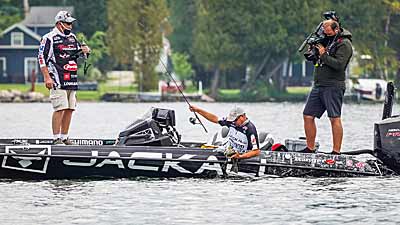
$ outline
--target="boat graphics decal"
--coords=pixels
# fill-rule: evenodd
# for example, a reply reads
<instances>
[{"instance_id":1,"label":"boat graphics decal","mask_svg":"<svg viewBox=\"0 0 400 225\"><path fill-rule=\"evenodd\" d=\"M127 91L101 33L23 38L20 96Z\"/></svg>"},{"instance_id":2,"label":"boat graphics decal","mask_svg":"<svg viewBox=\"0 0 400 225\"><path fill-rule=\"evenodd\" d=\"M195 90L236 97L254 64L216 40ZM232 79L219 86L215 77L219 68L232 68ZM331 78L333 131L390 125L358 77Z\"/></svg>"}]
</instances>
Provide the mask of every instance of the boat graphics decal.
<instances>
[{"instance_id":1,"label":"boat graphics decal","mask_svg":"<svg viewBox=\"0 0 400 225\"><path fill-rule=\"evenodd\" d=\"M72 139L71 142L75 145L82 145L99 146L104 145L103 140L89 139Z\"/></svg>"},{"instance_id":2,"label":"boat graphics decal","mask_svg":"<svg viewBox=\"0 0 400 225\"><path fill-rule=\"evenodd\" d=\"M221 163L214 163L219 160L216 156L212 155L206 156L208 157L203 159L210 162L206 162L196 163L200 166L194 171L190 171L188 167L192 168L194 164L184 166L182 161L178 161L183 159L183 161L195 158L199 159L200 155L186 154L160 153L162 152L133 152L129 157L135 159L129 159L127 163L124 163L125 159L117 159L122 156L116 151L112 151L106 156L111 158L109 159L102 159L92 158L86 162L70 160L63 160L63 164L69 166L92 167L98 167L100 168L106 165L113 165L121 169L141 170L159 172L157 171L168 173L172 169L181 173L186 174L200 174L207 170L210 171L216 171L219 176L224 174L222 170ZM148 160L154 159L153 163L154 162L159 162L159 166L154 163L151 165L141 165L136 161L140 161L140 158ZM100 156L98 151L91 151L91 156L94 157ZM171 162L165 159L171 159Z\"/></svg>"},{"instance_id":3,"label":"boat graphics decal","mask_svg":"<svg viewBox=\"0 0 400 225\"><path fill-rule=\"evenodd\" d=\"M302 166L313 168L339 169L343 170L358 171L362 172L365 171L374 171L369 165L365 163L359 162L351 156L340 155L322 154L307 154L292 152L279 152L275 153L270 151L264 153L265 162L261 158L261 163L271 163L291 165ZM264 170L260 167L260 171Z\"/></svg>"},{"instance_id":4,"label":"boat graphics decal","mask_svg":"<svg viewBox=\"0 0 400 225\"><path fill-rule=\"evenodd\" d=\"M9 156L4 156L2 162L1 167L4 168L29 172L37 173L41 173L45 174L47 172L47 168L50 158L45 156L51 156L51 145L36 145L34 146L5 146L5 154L16 154ZM32 154L32 156L26 156L29 149L29 154ZM25 156L18 156L18 154L22 154Z\"/></svg>"}]
</instances>

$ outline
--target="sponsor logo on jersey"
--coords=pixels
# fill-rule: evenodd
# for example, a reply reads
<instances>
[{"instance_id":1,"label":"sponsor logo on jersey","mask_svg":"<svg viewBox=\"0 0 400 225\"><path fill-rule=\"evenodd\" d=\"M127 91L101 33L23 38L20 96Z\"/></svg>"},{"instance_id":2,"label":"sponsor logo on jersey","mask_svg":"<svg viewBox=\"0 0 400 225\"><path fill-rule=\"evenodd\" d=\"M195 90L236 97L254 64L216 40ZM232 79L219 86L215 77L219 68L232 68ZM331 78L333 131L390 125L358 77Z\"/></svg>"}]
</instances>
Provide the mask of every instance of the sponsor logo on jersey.
<instances>
[{"instance_id":1,"label":"sponsor logo on jersey","mask_svg":"<svg viewBox=\"0 0 400 225\"><path fill-rule=\"evenodd\" d=\"M57 48L62 51L69 50L77 50L76 46L72 44L68 45L66 45L60 44L62 45L58 45Z\"/></svg>"},{"instance_id":2,"label":"sponsor logo on jersey","mask_svg":"<svg viewBox=\"0 0 400 225\"><path fill-rule=\"evenodd\" d=\"M69 61L69 63L65 65L64 64L64 68L63 66L64 70L71 71L77 71L78 68L76 63L73 61Z\"/></svg>"},{"instance_id":3,"label":"sponsor logo on jersey","mask_svg":"<svg viewBox=\"0 0 400 225\"><path fill-rule=\"evenodd\" d=\"M72 37L68 37L68 41L74 43L75 42L75 38L71 36Z\"/></svg>"},{"instance_id":4,"label":"sponsor logo on jersey","mask_svg":"<svg viewBox=\"0 0 400 225\"><path fill-rule=\"evenodd\" d=\"M75 86L79 84L76 82L64 82L63 85L66 86Z\"/></svg>"},{"instance_id":5,"label":"sponsor logo on jersey","mask_svg":"<svg viewBox=\"0 0 400 225\"><path fill-rule=\"evenodd\" d=\"M71 73L64 73L64 80L70 80L71 79L70 74Z\"/></svg>"},{"instance_id":6,"label":"sponsor logo on jersey","mask_svg":"<svg viewBox=\"0 0 400 225\"><path fill-rule=\"evenodd\" d=\"M250 137L252 145L255 146L256 146L257 142L256 138L254 134L253 133Z\"/></svg>"},{"instance_id":7,"label":"sponsor logo on jersey","mask_svg":"<svg viewBox=\"0 0 400 225\"><path fill-rule=\"evenodd\" d=\"M65 53L61 54L60 53L59 57L65 59L70 57L70 55Z\"/></svg>"}]
</instances>

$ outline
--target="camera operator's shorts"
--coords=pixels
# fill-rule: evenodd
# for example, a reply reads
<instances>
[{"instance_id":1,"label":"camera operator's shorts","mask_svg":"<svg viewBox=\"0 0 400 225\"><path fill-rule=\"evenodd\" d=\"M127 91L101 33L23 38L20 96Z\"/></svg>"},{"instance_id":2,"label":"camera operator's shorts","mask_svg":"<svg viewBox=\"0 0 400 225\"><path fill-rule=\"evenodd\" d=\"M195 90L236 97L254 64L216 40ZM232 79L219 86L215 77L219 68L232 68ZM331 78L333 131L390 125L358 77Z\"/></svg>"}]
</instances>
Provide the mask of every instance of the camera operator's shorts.
<instances>
[{"instance_id":1,"label":"camera operator's shorts","mask_svg":"<svg viewBox=\"0 0 400 225\"><path fill-rule=\"evenodd\" d=\"M313 87L308 97L303 113L303 115L306 115L315 117L320 118L326 110L329 118L335 118L341 116L341 111L343 100L345 90L341 88L337 87Z\"/></svg>"},{"instance_id":2,"label":"camera operator's shorts","mask_svg":"<svg viewBox=\"0 0 400 225\"><path fill-rule=\"evenodd\" d=\"M75 110L76 106L76 92L75 90L51 89L50 92L50 100L52 104L54 111L57 111L66 109L70 109Z\"/></svg>"}]
</instances>

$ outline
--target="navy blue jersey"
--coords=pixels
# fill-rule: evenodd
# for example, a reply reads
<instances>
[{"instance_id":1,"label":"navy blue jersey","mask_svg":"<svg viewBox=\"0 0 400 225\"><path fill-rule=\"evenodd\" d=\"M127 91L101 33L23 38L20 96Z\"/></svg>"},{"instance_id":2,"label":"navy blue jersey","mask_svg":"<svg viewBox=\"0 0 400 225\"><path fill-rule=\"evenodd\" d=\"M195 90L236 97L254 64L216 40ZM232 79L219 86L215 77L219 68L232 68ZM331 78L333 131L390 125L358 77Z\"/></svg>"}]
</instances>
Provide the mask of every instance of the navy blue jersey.
<instances>
[{"instance_id":1,"label":"navy blue jersey","mask_svg":"<svg viewBox=\"0 0 400 225\"><path fill-rule=\"evenodd\" d=\"M78 90L77 77L77 72L78 68L77 63L77 57L70 57L82 48L81 47L74 34L65 35L55 28L53 30L42 37L39 48L38 59L40 67L48 67L49 72L51 77L54 81L57 88L69 90Z\"/></svg>"},{"instance_id":2,"label":"navy blue jersey","mask_svg":"<svg viewBox=\"0 0 400 225\"><path fill-rule=\"evenodd\" d=\"M242 153L246 152L253 149L259 149L259 145L258 134L256 128L253 123L248 120L241 126L237 126L233 123L235 122L230 122L223 118L224 119L218 121L218 124L229 127L229 131L228 136L227 138L230 143L229 144L232 148Z\"/></svg>"}]
</instances>

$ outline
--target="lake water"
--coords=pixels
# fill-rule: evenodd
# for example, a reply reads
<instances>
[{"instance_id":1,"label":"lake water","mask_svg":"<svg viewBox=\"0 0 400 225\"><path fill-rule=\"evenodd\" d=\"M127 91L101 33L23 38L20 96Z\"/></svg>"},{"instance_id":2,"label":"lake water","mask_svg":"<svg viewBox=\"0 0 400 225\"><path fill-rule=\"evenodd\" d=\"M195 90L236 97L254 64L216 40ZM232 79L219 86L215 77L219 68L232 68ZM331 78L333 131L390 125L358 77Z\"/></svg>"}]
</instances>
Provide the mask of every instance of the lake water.
<instances>
[{"instance_id":1,"label":"lake water","mask_svg":"<svg viewBox=\"0 0 400 225\"><path fill-rule=\"evenodd\" d=\"M42 181L38 182L0 181L0 224L201 224L389 224L400 224L400 195L396 193L400 188L399 178L391 177L370 177L366 178L284 178L234 179L155 179L79 180ZM119 131L144 113L152 106L175 109L177 128L185 141L206 141L212 133L219 130L219 126L202 120L210 132L206 134L201 126L189 124L188 118L194 114L189 112L185 103L80 103L72 123L70 136L82 138L115 138ZM245 107L248 116L260 130L270 132L275 138L275 142L284 142L284 138L296 138L304 135L302 117L303 103L195 103L219 116L225 116L234 105ZM0 137L43 137L51 138L51 107L49 103L33 104L0 104ZM373 147L373 123L380 120L383 106L379 104L345 104L343 108L343 122L344 130L343 151ZM328 118L324 117L317 121L318 137L321 147L321 151L330 152L332 147L331 142L331 132Z\"/></svg>"}]
</instances>

